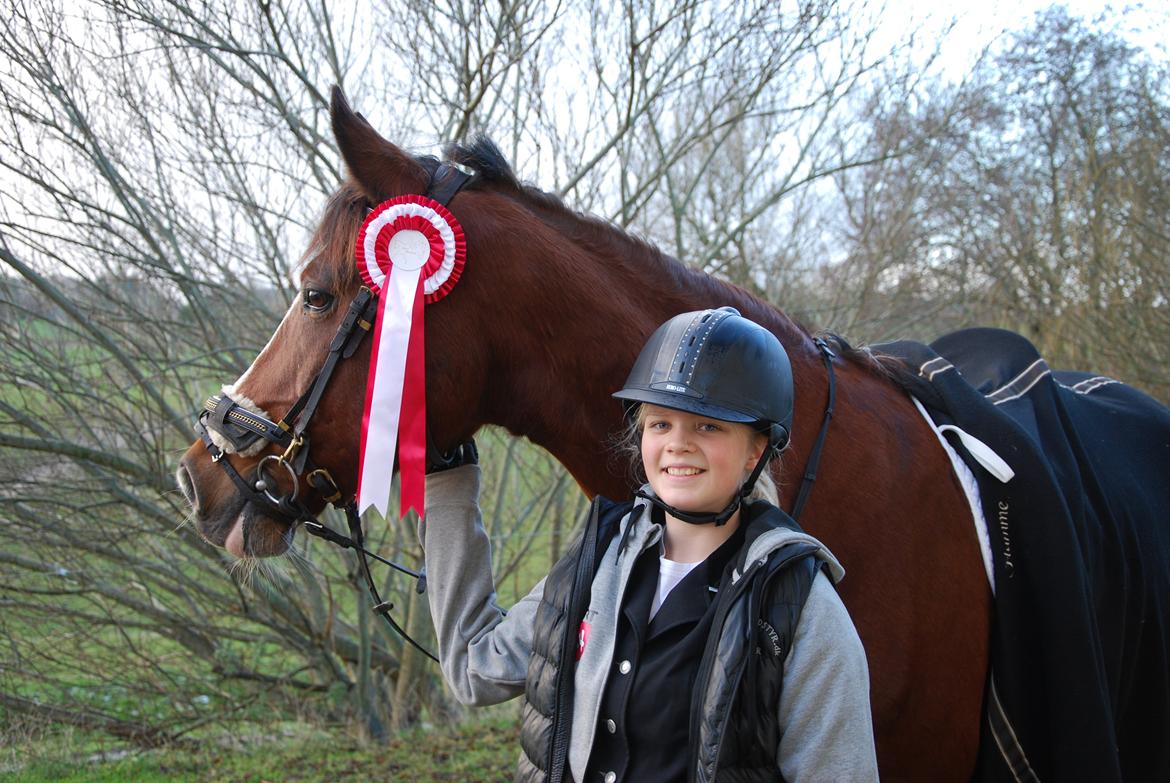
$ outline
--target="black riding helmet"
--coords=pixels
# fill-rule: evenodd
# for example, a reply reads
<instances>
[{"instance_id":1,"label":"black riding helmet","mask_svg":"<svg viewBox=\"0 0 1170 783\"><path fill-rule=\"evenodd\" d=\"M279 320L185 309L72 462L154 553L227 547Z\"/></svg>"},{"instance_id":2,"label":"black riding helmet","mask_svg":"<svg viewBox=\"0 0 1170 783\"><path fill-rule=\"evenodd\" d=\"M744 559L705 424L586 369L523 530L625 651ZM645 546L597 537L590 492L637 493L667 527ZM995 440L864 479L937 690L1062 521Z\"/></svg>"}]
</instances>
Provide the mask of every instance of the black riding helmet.
<instances>
[{"instance_id":1,"label":"black riding helmet","mask_svg":"<svg viewBox=\"0 0 1170 783\"><path fill-rule=\"evenodd\" d=\"M749 493L770 458L787 444L791 427L794 394L791 366L783 346L771 332L740 315L733 307L684 313L671 318L654 332L640 353L622 390L612 395L624 401L630 416L640 403L649 403L717 419L749 425L768 435L769 445L752 473L726 509L717 513L693 513L671 507L654 497L639 492L677 518L697 524L726 522Z\"/></svg>"}]
</instances>

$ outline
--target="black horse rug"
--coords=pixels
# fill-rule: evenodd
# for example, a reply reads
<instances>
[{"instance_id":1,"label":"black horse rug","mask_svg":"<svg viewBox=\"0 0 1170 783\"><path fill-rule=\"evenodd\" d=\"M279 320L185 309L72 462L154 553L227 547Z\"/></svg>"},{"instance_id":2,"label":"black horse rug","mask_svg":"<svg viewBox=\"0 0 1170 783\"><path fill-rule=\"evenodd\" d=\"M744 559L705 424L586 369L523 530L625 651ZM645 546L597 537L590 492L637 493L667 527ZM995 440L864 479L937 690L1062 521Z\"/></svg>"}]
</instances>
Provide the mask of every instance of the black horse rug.
<instances>
[{"instance_id":1,"label":"black horse rug","mask_svg":"<svg viewBox=\"0 0 1170 783\"><path fill-rule=\"evenodd\" d=\"M990 534L995 587L990 673L986 693L978 779L989 781L1170 781L1170 410L1149 397L1110 378L1049 369L1032 344L1015 333L994 329L971 329L950 334L928 346L907 341L874 346L874 352L903 359L911 373L900 379L938 425L952 424L987 445L1015 472L1011 479L996 478L957 433L945 436L976 476Z\"/></svg>"}]
</instances>

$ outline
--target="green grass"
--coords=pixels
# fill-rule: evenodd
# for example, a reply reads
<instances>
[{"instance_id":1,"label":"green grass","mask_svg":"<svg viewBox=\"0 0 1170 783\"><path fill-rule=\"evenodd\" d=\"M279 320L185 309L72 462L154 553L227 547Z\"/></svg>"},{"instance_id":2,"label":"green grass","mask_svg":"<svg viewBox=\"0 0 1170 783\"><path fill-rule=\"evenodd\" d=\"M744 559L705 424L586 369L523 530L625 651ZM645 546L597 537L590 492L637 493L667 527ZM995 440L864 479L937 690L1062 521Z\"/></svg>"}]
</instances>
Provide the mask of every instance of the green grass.
<instances>
[{"instance_id":1,"label":"green grass","mask_svg":"<svg viewBox=\"0 0 1170 783\"><path fill-rule=\"evenodd\" d=\"M309 783L317 781L405 781L416 783L447 781L510 781L519 750L516 718L482 718L452 727L433 729L413 729L383 745L361 745L340 732L301 730L253 742L243 749L229 749L211 741L194 751L168 750L138 753L113 761L42 756L19 770L10 765L0 773L0 779L17 783L177 783L191 781L214 783Z\"/></svg>"}]
</instances>

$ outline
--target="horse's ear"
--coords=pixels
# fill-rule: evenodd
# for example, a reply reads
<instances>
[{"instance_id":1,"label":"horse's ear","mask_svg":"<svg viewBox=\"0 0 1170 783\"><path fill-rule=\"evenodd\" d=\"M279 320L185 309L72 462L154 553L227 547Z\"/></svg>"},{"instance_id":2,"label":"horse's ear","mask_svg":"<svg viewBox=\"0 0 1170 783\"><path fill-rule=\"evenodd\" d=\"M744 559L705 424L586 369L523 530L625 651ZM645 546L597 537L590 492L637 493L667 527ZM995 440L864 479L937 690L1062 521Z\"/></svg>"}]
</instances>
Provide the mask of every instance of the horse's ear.
<instances>
[{"instance_id":1,"label":"horse's ear","mask_svg":"<svg viewBox=\"0 0 1170 783\"><path fill-rule=\"evenodd\" d=\"M331 114L332 128L342 156L350 172L372 201L376 203L396 195L424 192L428 182L428 173L416 160L399 148L379 135L364 117L353 111L340 87L334 86L331 93Z\"/></svg>"}]
</instances>

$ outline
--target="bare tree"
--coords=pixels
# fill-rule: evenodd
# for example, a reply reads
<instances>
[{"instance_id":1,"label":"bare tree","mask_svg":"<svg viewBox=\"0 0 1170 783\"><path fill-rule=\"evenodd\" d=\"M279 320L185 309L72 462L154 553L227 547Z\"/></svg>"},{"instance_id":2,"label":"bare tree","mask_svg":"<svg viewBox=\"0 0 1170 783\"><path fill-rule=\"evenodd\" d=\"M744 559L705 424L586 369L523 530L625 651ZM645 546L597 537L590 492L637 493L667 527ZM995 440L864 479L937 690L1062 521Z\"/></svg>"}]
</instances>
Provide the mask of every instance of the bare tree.
<instances>
[{"instance_id":1,"label":"bare tree","mask_svg":"<svg viewBox=\"0 0 1170 783\"><path fill-rule=\"evenodd\" d=\"M879 165L851 171L837 180L843 210L834 230L845 253L841 261L820 273L831 280L828 308L837 321L869 338L911 334L927 340L949 328L978 324L1003 326L1029 335L1052 364L1102 372L1136 384L1164 400L1170 399L1170 303L1168 297L1170 214L1166 183L1170 136L1167 67L1108 31L1056 9L1038 15L1030 29L1013 34L991 50L961 85L935 84L908 106L875 99L867 113L875 158L884 150L902 149Z\"/></svg>"},{"instance_id":2,"label":"bare tree","mask_svg":"<svg viewBox=\"0 0 1170 783\"><path fill-rule=\"evenodd\" d=\"M449 711L436 671L370 617L354 561L301 540L289 560L248 577L181 523L186 509L172 486L171 471L204 396L245 369L294 293L299 255L316 215L342 173L329 131L324 92L338 82L386 134L415 149L482 131L498 137L521 171L570 201L656 239L685 260L773 295L802 252L818 243L797 229L828 179L902 154L901 147L869 147L851 133L855 96L902 71L883 69L897 54L875 48L875 19L833 2L663 3L395 1L341 12L299 0L193 3L176 0L18 0L0 22L0 261L0 347L7 384L0 398L0 507L4 657L0 658L0 688L6 709L108 730L144 743L175 739L210 721L246 720L261 710L311 712L353 722L366 737ZM581 493L545 453L493 431L484 435L485 502L504 602L523 594L563 549L581 510ZM371 545L391 556L418 561L413 530L393 516L371 522ZM425 642L430 624L410 581L388 573L382 591Z\"/></svg>"}]
</instances>

